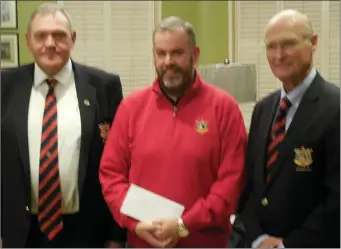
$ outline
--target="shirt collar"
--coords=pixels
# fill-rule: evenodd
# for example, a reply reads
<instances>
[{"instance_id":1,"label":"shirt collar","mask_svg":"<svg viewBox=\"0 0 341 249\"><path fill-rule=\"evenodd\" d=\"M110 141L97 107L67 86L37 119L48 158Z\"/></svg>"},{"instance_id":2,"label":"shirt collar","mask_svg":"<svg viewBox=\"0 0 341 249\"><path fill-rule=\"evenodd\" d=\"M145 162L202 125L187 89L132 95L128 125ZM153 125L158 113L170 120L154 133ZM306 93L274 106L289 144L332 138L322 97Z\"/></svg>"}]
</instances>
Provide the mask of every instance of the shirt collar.
<instances>
[{"instance_id":1,"label":"shirt collar","mask_svg":"<svg viewBox=\"0 0 341 249\"><path fill-rule=\"evenodd\" d=\"M67 63L65 65L58 73L53 76L52 77L56 79L61 85L66 86L69 84L72 74L72 63L70 59L69 59ZM44 83L47 78L49 78L43 70L35 63L34 78L34 86L35 88L39 86L43 83Z\"/></svg>"},{"instance_id":2,"label":"shirt collar","mask_svg":"<svg viewBox=\"0 0 341 249\"><path fill-rule=\"evenodd\" d=\"M311 84L315 77L317 72L315 68L314 67L302 82L301 84L300 84L287 94L283 87L283 85L281 89L281 99L286 96L289 100L291 102L292 106L298 107L304 94Z\"/></svg>"}]
</instances>

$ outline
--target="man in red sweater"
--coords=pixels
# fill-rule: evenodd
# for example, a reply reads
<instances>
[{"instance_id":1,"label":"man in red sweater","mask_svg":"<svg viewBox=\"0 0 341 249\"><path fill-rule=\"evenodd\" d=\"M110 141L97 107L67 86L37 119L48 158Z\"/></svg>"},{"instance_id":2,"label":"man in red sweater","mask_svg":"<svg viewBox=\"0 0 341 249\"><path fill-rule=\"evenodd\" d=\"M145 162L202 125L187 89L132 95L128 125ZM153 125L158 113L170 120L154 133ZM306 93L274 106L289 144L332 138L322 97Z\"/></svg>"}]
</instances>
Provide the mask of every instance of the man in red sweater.
<instances>
[{"instance_id":1,"label":"man in red sweater","mask_svg":"<svg viewBox=\"0 0 341 249\"><path fill-rule=\"evenodd\" d=\"M103 153L100 168L100 176L104 197L117 222L128 231L127 240L130 247L226 247L228 238L231 232L230 215L234 213L243 186L244 162L247 135L241 112L236 102L230 95L203 81L194 67L199 58L200 50L196 44L195 33L191 25L177 17L168 17L154 31L153 38L155 67L158 75L152 86L133 93L124 99L118 110ZM129 187L132 183L184 205L185 209L182 218L171 220L160 220L149 224L137 221L120 213L120 209Z\"/></svg>"}]
</instances>

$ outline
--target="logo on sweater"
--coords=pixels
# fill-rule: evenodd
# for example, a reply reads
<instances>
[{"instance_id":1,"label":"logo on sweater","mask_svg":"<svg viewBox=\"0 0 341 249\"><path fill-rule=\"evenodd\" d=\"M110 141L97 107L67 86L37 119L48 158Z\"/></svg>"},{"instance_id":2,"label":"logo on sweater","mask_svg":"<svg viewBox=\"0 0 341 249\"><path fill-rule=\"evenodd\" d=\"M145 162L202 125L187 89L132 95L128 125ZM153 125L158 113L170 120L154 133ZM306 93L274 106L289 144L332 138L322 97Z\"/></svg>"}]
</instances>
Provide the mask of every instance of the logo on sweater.
<instances>
[{"instance_id":1,"label":"logo on sweater","mask_svg":"<svg viewBox=\"0 0 341 249\"><path fill-rule=\"evenodd\" d=\"M206 121L202 119L198 121L196 121L196 129L195 127L196 132L197 132L202 135L207 133L209 131L208 129L208 125L207 121Z\"/></svg>"},{"instance_id":2,"label":"logo on sweater","mask_svg":"<svg viewBox=\"0 0 341 249\"><path fill-rule=\"evenodd\" d=\"M303 146L300 147L302 148L298 148L294 149L295 155L294 161L297 166L296 169L296 171L301 171L308 172L312 170L311 167L310 167L313 162L312 155L313 150L310 148L306 148Z\"/></svg>"}]
</instances>

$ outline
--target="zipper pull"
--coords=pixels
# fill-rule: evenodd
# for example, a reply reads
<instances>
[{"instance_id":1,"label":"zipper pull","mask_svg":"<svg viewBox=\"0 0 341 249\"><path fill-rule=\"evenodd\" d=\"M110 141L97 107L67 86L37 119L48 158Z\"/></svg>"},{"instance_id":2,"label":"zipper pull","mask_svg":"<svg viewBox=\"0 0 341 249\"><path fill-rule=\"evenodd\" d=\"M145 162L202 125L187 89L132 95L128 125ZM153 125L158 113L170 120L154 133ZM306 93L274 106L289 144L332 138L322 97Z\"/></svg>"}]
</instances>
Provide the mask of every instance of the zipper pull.
<instances>
[{"instance_id":1,"label":"zipper pull","mask_svg":"<svg viewBox=\"0 0 341 249\"><path fill-rule=\"evenodd\" d=\"M173 106L173 116L176 117L177 107L175 106Z\"/></svg>"}]
</instances>

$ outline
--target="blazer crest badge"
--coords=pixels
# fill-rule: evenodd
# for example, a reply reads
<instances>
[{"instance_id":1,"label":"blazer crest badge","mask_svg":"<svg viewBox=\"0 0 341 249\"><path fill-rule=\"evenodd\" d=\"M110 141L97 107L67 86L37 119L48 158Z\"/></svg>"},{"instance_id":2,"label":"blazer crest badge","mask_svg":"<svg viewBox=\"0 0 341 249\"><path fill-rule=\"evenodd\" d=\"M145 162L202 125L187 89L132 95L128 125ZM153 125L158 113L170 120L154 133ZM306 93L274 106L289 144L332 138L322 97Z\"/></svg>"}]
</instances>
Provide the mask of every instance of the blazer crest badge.
<instances>
[{"instance_id":1,"label":"blazer crest badge","mask_svg":"<svg viewBox=\"0 0 341 249\"><path fill-rule=\"evenodd\" d=\"M313 150L310 148L306 148L303 146L302 146L299 148L294 149L295 155L294 162L296 165L296 171L301 171L308 172L312 170L311 166L313 162L312 155Z\"/></svg>"}]
</instances>

